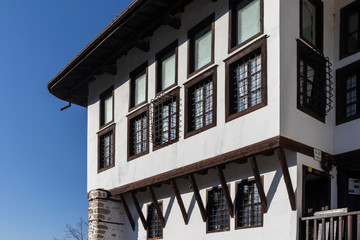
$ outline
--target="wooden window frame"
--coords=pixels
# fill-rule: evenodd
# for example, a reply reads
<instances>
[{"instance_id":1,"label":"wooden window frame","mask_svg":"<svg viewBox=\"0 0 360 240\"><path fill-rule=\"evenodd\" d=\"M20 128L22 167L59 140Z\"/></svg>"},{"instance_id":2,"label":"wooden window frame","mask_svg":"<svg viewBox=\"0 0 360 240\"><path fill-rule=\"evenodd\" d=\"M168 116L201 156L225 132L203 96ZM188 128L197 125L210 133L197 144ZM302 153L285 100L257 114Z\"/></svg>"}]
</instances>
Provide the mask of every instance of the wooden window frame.
<instances>
[{"instance_id":1,"label":"wooden window frame","mask_svg":"<svg viewBox=\"0 0 360 240\"><path fill-rule=\"evenodd\" d=\"M151 221L150 223L149 218L149 209L152 204L153 206L153 203L148 203L147 206L147 220L146 218L147 224L147 240L152 240L163 239L163 231L164 227L163 229L160 219L159 220L158 218L159 222L158 224L162 227L162 235L161 237L149 238L149 230ZM159 204L161 208L162 213L163 211L163 201L158 201ZM154 207L153 211L156 212L156 208Z\"/></svg>"},{"instance_id":2,"label":"wooden window frame","mask_svg":"<svg viewBox=\"0 0 360 240\"><path fill-rule=\"evenodd\" d=\"M131 111L138 107L139 107L147 103L148 95L148 62L146 61L134 70L129 74L130 79L129 84L129 90L130 88L129 97L129 111ZM146 87L145 88L145 100L135 105L135 76L144 71L145 71L146 78L145 82Z\"/></svg>"},{"instance_id":3,"label":"wooden window frame","mask_svg":"<svg viewBox=\"0 0 360 240\"><path fill-rule=\"evenodd\" d=\"M156 75L155 79L156 79L155 91L155 95L157 96L163 93L172 88L178 84L178 40L176 40L170 44L166 47L156 54ZM175 50L175 83L163 89L161 89L162 71L161 58L173 50Z\"/></svg>"},{"instance_id":4,"label":"wooden window frame","mask_svg":"<svg viewBox=\"0 0 360 240\"><path fill-rule=\"evenodd\" d=\"M360 50L360 2L358 1L353 1L353 2L349 4L341 9L340 10L340 32L339 53L339 59L341 59L352 55L359 52ZM346 48L347 48L347 38L346 33L347 35L348 24L347 22L349 13L353 13L355 12L359 13L358 14L358 45L357 49L351 52L348 52Z\"/></svg>"},{"instance_id":5,"label":"wooden window frame","mask_svg":"<svg viewBox=\"0 0 360 240\"><path fill-rule=\"evenodd\" d=\"M238 52L235 54L224 60L225 64L225 121L227 122L252 112L261 108L267 105L267 44L266 42L267 36L264 36L253 43L247 47L243 50ZM233 80L231 78L232 73L229 71L233 71L233 65L246 58L253 53L258 50L259 48L261 52L261 62L262 76L261 74L262 80L262 102L254 106L248 107L247 109L237 112L233 113L229 110L232 106L231 101L235 100L230 97L230 90L233 90L232 84Z\"/></svg>"},{"instance_id":6,"label":"wooden window frame","mask_svg":"<svg viewBox=\"0 0 360 240\"><path fill-rule=\"evenodd\" d=\"M101 93L99 97L100 101L99 118L99 129L103 128L107 126L108 126L114 122L114 87L112 86L106 90L102 93ZM112 120L105 124L104 121L105 116L104 107L104 101L110 94L112 97Z\"/></svg>"},{"instance_id":7,"label":"wooden window frame","mask_svg":"<svg viewBox=\"0 0 360 240\"><path fill-rule=\"evenodd\" d=\"M226 212L228 215L228 229L224 229L217 231L216 230L210 231L209 228L209 213L211 209L210 210L209 199L209 193L214 190L218 190L223 191L222 187L220 186L215 186L217 187L213 187L206 190L206 210L207 214L206 223L206 233L214 233L230 231L231 224L230 219L230 215L227 209ZM230 193L230 184L227 184L229 191ZM227 204L225 197L225 195L223 192L224 196L224 202Z\"/></svg>"},{"instance_id":8,"label":"wooden window frame","mask_svg":"<svg viewBox=\"0 0 360 240\"><path fill-rule=\"evenodd\" d=\"M147 105L143 107L132 113L127 116L128 122L128 140L127 144L128 152L128 161L130 161L137 158L145 155L149 153L149 105ZM133 147L132 141L133 142L134 141L132 131L133 125L132 123L133 119L134 119L143 114L147 115L146 116L147 124L147 129L146 138L147 136L146 143L146 150L141 152L137 154L134 154L131 148Z\"/></svg>"},{"instance_id":9,"label":"wooden window frame","mask_svg":"<svg viewBox=\"0 0 360 240\"><path fill-rule=\"evenodd\" d=\"M185 100L184 133L184 138L188 138L201 132L216 126L217 98L217 65L213 67L202 73L198 76L192 79L184 84L185 94ZM191 127L191 121L193 120L192 113L192 104L191 97L192 93L191 91L193 87L200 83L209 79L210 77L213 84L213 110L212 108L213 116L213 122L210 124L201 128L194 130L190 129Z\"/></svg>"},{"instance_id":10,"label":"wooden window frame","mask_svg":"<svg viewBox=\"0 0 360 240\"><path fill-rule=\"evenodd\" d=\"M114 167L115 165L115 124L113 123L97 133L98 135L98 160L97 169L97 173L99 173ZM113 161L112 162L109 166L103 167L101 169L101 137L106 134L112 131L113 137L113 148L112 157Z\"/></svg>"},{"instance_id":11,"label":"wooden window frame","mask_svg":"<svg viewBox=\"0 0 360 240\"><path fill-rule=\"evenodd\" d=\"M354 62L336 71L336 125L342 124L360 118L360 59L359 61ZM346 78L350 75L354 74L358 75L357 76L357 84L356 88L357 98L356 102L357 106L357 112L354 116L346 117L346 106L345 101L346 89Z\"/></svg>"},{"instance_id":12,"label":"wooden window frame","mask_svg":"<svg viewBox=\"0 0 360 240\"><path fill-rule=\"evenodd\" d=\"M239 201L239 193L240 195L239 191L238 193L239 185L244 183L244 182L248 183L249 182L254 182L254 183L257 187L255 180L255 178L247 178L249 179L242 180L235 182L235 195L236 193L235 202L235 230L251 228L263 227L264 215L264 211L261 204L262 202L260 197L259 196L260 200L261 216L261 223L260 225L242 226L238 226L238 219ZM264 187L264 175L259 176L261 177L262 184Z\"/></svg>"},{"instance_id":13,"label":"wooden window frame","mask_svg":"<svg viewBox=\"0 0 360 240\"><path fill-rule=\"evenodd\" d=\"M187 72L188 78L189 78L200 72L209 66L214 63L215 39L215 14L213 13L198 24L194 27L188 31L187 55L188 57ZM194 70L194 66L195 62L194 57L194 35L196 34L205 28L210 25L211 25L211 61L197 70Z\"/></svg>"},{"instance_id":14,"label":"wooden window frame","mask_svg":"<svg viewBox=\"0 0 360 240\"><path fill-rule=\"evenodd\" d=\"M236 44L237 25L236 20L236 6L241 2L246 0L230 0L229 3L229 26L228 47L228 53L234 52L236 50L247 44L263 34L264 32L264 5L263 0L260 0L260 31L256 34L239 44Z\"/></svg>"},{"instance_id":15,"label":"wooden window frame","mask_svg":"<svg viewBox=\"0 0 360 240\"><path fill-rule=\"evenodd\" d=\"M316 40L315 45L309 41L304 37L303 38L302 13L302 2L305 0L299 0L300 18L300 38L305 42L314 48L321 52L323 51L324 33L324 5L322 1L320 0L307 0L312 4L313 4L316 10L315 11L315 42Z\"/></svg>"}]
</instances>

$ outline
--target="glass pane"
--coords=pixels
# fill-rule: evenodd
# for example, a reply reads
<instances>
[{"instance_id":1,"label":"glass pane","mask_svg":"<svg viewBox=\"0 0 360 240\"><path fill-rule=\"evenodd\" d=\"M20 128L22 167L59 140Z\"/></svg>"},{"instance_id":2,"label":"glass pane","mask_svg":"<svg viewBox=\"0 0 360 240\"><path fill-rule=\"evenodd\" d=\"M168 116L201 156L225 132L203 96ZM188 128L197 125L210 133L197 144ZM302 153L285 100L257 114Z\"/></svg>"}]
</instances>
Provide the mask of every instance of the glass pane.
<instances>
[{"instance_id":1,"label":"glass pane","mask_svg":"<svg viewBox=\"0 0 360 240\"><path fill-rule=\"evenodd\" d=\"M245 41L256 34L260 32L260 0L248 0L241 2L237 7L237 44L239 44Z\"/></svg>"},{"instance_id":2,"label":"glass pane","mask_svg":"<svg viewBox=\"0 0 360 240\"><path fill-rule=\"evenodd\" d=\"M136 76L135 81L135 105L139 104L140 103L145 101L146 91L146 73L144 72Z\"/></svg>"},{"instance_id":3,"label":"glass pane","mask_svg":"<svg viewBox=\"0 0 360 240\"><path fill-rule=\"evenodd\" d=\"M170 86L175 83L175 73L176 63L175 59L176 59L175 55L175 51L173 51L168 54L164 56L162 60L162 64L161 89L162 90Z\"/></svg>"},{"instance_id":4,"label":"glass pane","mask_svg":"<svg viewBox=\"0 0 360 240\"><path fill-rule=\"evenodd\" d=\"M303 0L302 3L302 37L303 37L307 40L315 45L315 23L315 16L316 10L315 6L311 4L308 0Z\"/></svg>"},{"instance_id":5,"label":"glass pane","mask_svg":"<svg viewBox=\"0 0 360 240\"><path fill-rule=\"evenodd\" d=\"M356 51L358 48L358 43L359 39L358 38L358 32L355 32L353 33L349 35L348 34L347 43L347 51L350 52Z\"/></svg>"},{"instance_id":6,"label":"glass pane","mask_svg":"<svg viewBox=\"0 0 360 240\"><path fill-rule=\"evenodd\" d=\"M356 12L352 13L352 14L348 16L348 33L352 33L356 31L358 31L358 12Z\"/></svg>"},{"instance_id":7,"label":"glass pane","mask_svg":"<svg viewBox=\"0 0 360 240\"><path fill-rule=\"evenodd\" d=\"M111 94L111 96L104 100L104 124L106 124L113 120L113 97Z\"/></svg>"},{"instance_id":8,"label":"glass pane","mask_svg":"<svg viewBox=\"0 0 360 240\"><path fill-rule=\"evenodd\" d=\"M210 62L211 62L212 48L211 49L212 42L211 25L210 25L198 33L194 35L194 44L195 42L194 55L195 59L194 64L194 70L197 70Z\"/></svg>"},{"instance_id":9,"label":"glass pane","mask_svg":"<svg viewBox=\"0 0 360 240\"><path fill-rule=\"evenodd\" d=\"M356 74L354 74L352 75L348 77L347 76L346 85L346 90L348 90L356 87Z\"/></svg>"}]
</instances>

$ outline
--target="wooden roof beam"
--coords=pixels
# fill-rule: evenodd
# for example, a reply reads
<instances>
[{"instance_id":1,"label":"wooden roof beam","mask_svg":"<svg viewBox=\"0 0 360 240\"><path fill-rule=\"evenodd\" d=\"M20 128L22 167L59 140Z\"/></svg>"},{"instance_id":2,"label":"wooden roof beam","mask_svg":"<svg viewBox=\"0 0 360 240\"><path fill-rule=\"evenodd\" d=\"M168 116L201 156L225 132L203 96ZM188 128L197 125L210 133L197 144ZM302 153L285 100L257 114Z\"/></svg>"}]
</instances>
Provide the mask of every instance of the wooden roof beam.
<instances>
[{"instance_id":1,"label":"wooden roof beam","mask_svg":"<svg viewBox=\"0 0 360 240\"><path fill-rule=\"evenodd\" d=\"M167 14L162 18L163 23L170 26L175 29L177 30L180 29L181 25L181 21L180 18L172 16L173 15Z\"/></svg>"},{"instance_id":2,"label":"wooden roof beam","mask_svg":"<svg viewBox=\"0 0 360 240\"><path fill-rule=\"evenodd\" d=\"M145 230L147 230L147 223L145 218L139 205L138 201L134 192L132 190L130 193L137 212L140 218L142 223Z\"/></svg>"},{"instance_id":3,"label":"wooden roof beam","mask_svg":"<svg viewBox=\"0 0 360 240\"><path fill-rule=\"evenodd\" d=\"M161 209L155 194L153 188L150 186L148 186L147 189L148 193L149 193L155 208L157 212L157 214L159 218L163 228L165 228L165 220Z\"/></svg>"},{"instance_id":4,"label":"wooden roof beam","mask_svg":"<svg viewBox=\"0 0 360 240\"><path fill-rule=\"evenodd\" d=\"M267 213L267 199L265 194L264 189L263 183L260 175L258 165L255 156L251 156L247 158L250 165L253 172L253 173L258 190L261 201L262 208L264 213Z\"/></svg>"},{"instance_id":5,"label":"wooden roof beam","mask_svg":"<svg viewBox=\"0 0 360 240\"><path fill-rule=\"evenodd\" d=\"M179 206L184 220L184 222L187 226L188 222L188 215L185 208L183 201L176 182L175 179L172 179L170 182Z\"/></svg>"},{"instance_id":6,"label":"wooden roof beam","mask_svg":"<svg viewBox=\"0 0 360 240\"><path fill-rule=\"evenodd\" d=\"M226 182L224 174L221 167L219 166L217 166L216 169L218 177L222 187L222 190L224 194L226 202L227 202L229 214L232 217L234 217L234 208L230 194L227 183Z\"/></svg>"},{"instance_id":7,"label":"wooden roof beam","mask_svg":"<svg viewBox=\"0 0 360 240\"><path fill-rule=\"evenodd\" d=\"M148 40L144 40L136 39L134 43L135 47L136 47L141 50L145 52L148 52L150 49L150 42Z\"/></svg>"},{"instance_id":8,"label":"wooden roof beam","mask_svg":"<svg viewBox=\"0 0 360 240\"><path fill-rule=\"evenodd\" d=\"M135 223L132 217L131 213L127 204L125 198L123 194L120 195L121 201L122 203L126 214L128 218L130 224L133 230L134 232L135 230Z\"/></svg>"},{"instance_id":9,"label":"wooden roof beam","mask_svg":"<svg viewBox=\"0 0 360 240\"><path fill-rule=\"evenodd\" d=\"M188 179L191 185L192 189L194 193L195 198L198 204L203 221L204 222L206 222L207 219L206 212L204 205L202 201L196 181L193 173L192 173L188 175Z\"/></svg>"}]
</instances>

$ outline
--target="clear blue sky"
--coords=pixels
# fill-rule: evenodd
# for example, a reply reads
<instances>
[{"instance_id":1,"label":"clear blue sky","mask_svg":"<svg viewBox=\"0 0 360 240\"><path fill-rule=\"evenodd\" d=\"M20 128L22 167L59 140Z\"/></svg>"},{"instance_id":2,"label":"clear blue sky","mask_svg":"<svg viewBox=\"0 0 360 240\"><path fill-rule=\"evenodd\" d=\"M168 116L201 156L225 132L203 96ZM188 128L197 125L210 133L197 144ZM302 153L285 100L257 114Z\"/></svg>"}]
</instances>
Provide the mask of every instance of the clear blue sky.
<instances>
[{"instance_id":1,"label":"clear blue sky","mask_svg":"<svg viewBox=\"0 0 360 240\"><path fill-rule=\"evenodd\" d=\"M1 0L0 13L0 154L0 240L43 240L63 237L65 223L75 224L80 216L87 220L87 209L88 205L86 183L86 108L74 106L60 113L60 108L67 104L49 93L46 86L49 80L69 62L75 55L119 14L131 1L125 0Z\"/></svg>"}]
</instances>

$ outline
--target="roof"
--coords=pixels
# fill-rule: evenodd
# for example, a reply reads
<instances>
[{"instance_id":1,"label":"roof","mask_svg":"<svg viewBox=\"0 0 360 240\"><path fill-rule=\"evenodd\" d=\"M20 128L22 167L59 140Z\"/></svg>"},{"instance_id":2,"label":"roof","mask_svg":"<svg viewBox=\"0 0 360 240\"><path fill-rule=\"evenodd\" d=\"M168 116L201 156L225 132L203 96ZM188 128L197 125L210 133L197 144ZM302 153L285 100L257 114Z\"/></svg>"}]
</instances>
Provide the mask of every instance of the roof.
<instances>
[{"instance_id":1,"label":"roof","mask_svg":"<svg viewBox=\"0 0 360 240\"><path fill-rule=\"evenodd\" d=\"M47 86L50 93L63 100L69 102L82 106L87 107L88 95L88 83L96 79L96 76L105 73L116 75L117 71L116 60L127 53L131 48L136 47L144 51L149 51L149 43L147 39L158 28L164 24L167 24L177 29L181 26L180 19L174 17L178 12L183 11L184 7L193 0L179 0L175 1L161 0L135 0L123 11L101 32L76 55L64 68L49 81Z\"/></svg>"}]
</instances>

